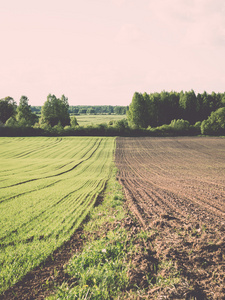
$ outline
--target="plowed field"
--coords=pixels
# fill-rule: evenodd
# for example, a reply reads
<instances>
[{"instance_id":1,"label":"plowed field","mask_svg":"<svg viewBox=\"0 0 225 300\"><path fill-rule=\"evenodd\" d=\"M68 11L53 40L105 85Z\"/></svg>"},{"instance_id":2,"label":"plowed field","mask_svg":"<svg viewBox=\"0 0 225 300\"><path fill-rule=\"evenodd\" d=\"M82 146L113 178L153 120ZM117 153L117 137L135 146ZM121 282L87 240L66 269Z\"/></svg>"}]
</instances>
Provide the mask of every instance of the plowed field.
<instances>
[{"instance_id":1,"label":"plowed field","mask_svg":"<svg viewBox=\"0 0 225 300\"><path fill-rule=\"evenodd\" d=\"M122 183L128 202L129 207L147 232L151 233L149 239L155 252L155 257L158 261L157 268L158 275L162 280L157 282L153 282L159 295L174 299L185 299L186 295L193 289L192 295L198 299L225 299L225 139L219 138L190 138L117 138L116 163L119 170L118 179ZM177 278L176 282L172 281L173 275Z\"/></svg>"}]
</instances>

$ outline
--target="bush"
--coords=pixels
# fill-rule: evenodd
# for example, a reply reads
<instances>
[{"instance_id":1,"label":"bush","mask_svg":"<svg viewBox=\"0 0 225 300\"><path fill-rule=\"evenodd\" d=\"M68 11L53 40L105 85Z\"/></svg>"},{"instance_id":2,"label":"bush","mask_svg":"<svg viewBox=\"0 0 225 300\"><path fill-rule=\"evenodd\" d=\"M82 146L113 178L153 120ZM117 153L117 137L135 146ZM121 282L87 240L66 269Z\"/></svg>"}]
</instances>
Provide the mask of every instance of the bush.
<instances>
[{"instance_id":1,"label":"bush","mask_svg":"<svg viewBox=\"0 0 225 300\"><path fill-rule=\"evenodd\" d=\"M77 121L76 117L72 116L74 117L71 117L70 122L71 127L74 128L79 125Z\"/></svg>"},{"instance_id":2,"label":"bush","mask_svg":"<svg viewBox=\"0 0 225 300\"><path fill-rule=\"evenodd\" d=\"M187 120L179 119L175 120L177 119L175 119L171 121L170 126L170 127L176 131L183 132L187 132L189 130L190 124Z\"/></svg>"},{"instance_id":3,"label":"bush","mask_svg":"<svg viewBox=\"0 0 225 300\"><path fill-rule=\"evenodd\" d=\"M212 112L208 119L203 121L201 124L201 133L205 135L225 135L225 107L221 108L220 108L214 112Z\"/></svg>"}]
</instances>

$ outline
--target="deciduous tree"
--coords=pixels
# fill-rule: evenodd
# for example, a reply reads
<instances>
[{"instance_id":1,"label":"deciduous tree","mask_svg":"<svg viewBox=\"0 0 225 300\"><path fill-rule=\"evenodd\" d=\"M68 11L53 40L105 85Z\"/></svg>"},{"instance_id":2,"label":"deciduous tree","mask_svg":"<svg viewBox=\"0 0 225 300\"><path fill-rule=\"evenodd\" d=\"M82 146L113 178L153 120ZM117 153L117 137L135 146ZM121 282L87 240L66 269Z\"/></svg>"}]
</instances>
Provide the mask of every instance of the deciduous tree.
<instances>
[{"instance_id":1,"label":"deciduous tree","mask_svg":"<svg viewBox=\"0 0 225 300\"><path fill-rule=\"evenodd\" d=\"M0 99L0 122L4 123L11 117L15 116L16 112L16 103L12 97L6 97L2 99Z\"/></svg>"},{"instance_id":2,"label":"deciduous tree","mask_svg":"<svg viewBox=\"0 0 225 300\"><path fill-rule=\"evenodd\" d=\"M29 101L27 97L26 96L22 96L20 99L19 106L18 104L17 111L17 115L16 117L17 119L19 127L21 123L22 126L31 126L38 122L38 118L36 114L32 113L31 107L28 103Z\"/></svg>"},{"instance_id":3,"label":"deciduous tree","mask_svg":"<svg viewBox=\"0 0 225 300\"><path fill-rule=\"evenodd\" d=\"M60 122L63 127L70 124L70 118L68 108L69 110L68 99L64 95L59 99L54 95L49 94L47 98L47 100L44 104L42 108L41 115L41 123L44 123L48 124L52 127L56 125Z\"/></svg>"},{"instance_id":4,"label":"deciduous tree","mask_svg":"<svg viewBox=\"0 0 225 300\"><path fill-rule=\"evenodd\" d=\"M148 121L147 104L142 94L140 93L135 92L131 103L129 107L129 111L127 113L129 123L138 127L146 128L148 125Z\"/></svg>"}]
</instances>

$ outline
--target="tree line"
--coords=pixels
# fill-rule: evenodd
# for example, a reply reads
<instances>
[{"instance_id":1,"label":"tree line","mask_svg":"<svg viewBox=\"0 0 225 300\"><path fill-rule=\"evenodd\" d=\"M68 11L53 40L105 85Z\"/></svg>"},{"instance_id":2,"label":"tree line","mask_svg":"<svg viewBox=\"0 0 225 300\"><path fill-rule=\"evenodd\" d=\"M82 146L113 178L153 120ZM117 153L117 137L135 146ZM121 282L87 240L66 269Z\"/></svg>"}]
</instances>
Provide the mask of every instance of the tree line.
<instances>
[{"instance_id":1,"label":"tree line","mask_svg":"<svg viewBox=\"0 0 225 300\"><path fill-rule=\"evenodd\" d=\"M129 125L134 128L147 128L154 131L159 130L170 131L176 128L183 128L185 130L191 126L192 128L200 128L202 134L225 134L224 129L225 122L224 118L225 104L225 93L217 93L213 92L209 95L207 92L196 94L192 89L191 91L171 92L162 91L161 93L153 93L151 94L135 92L127 114Z\"/></svg>"},{"instance_id":2,"label":"tree line","mask_svg":"<svg viewBox=\"0 0 225 300\"><path fill-rule=\"evenodd\" d=\"M37 123L41 124L49 125L52 127L60 123L63 127L66 126L71 125L71 119L72 121L72 125L77 125L76 118L70 118L70 115L89 114L113 114L125 115L127 110L128 110L128 106L106 106L108 105L100 106L69 106L68 99L64 94L59 99L54 95L49 94L46 101L43 106L31 106L28 104L29 100L26 96L21 96L18 107L13 98L7 97L0 99L0 122L8 126L32 126ZM40 115L40 120L39 118L37 115Z\"/></svg>"},{"instance_id":3,"label":"tree line","mask_svg":"<svg viewBox=\"0 0 225 300\"><path fill-rule=\"evenodd\" d=\"M76 117L70 115L70 108L67 97L63 94L60 99L53 95L49 94L40 112L39 107L32 107L28 104L29 100L26 96L21 96L18 107L13 98L7 97L0 99L0 135L6 136L9 135L86 135L118 135L128 127L127 120L110 121L109 124L103 124L87 126L79 126ZM127 107L115 107L111 106L111 112L114 111L123 114L127 109ZM104 112L107 113L110 106L95 106L91 108L104 108ZM84 110L84 105L79 108ZM36 114L40 113L40 117Z\"/></svg>"},{"instance_id":4,"label":"tree line","mask_svg":"<svg viewBox=\"0 0 225 300\"><path fill-rule=\"evenodd\" d=\"M79 105L75 106L69 106L69 113L72 115L91 114L107 114L126 115L127 109L128 111L128 106L121 106L101 105L91 106L85 105ZM32 113L33 112L37 114L41 114L41 106L31 106Z\"/></svg>"},{"instance_id":5,"label":"tree line","mask_svg":"<svg viewBox=\"0 0 225 300\"><path fill-rule=\"evenodd\" d=\"M128 111L128 106L118 106L104 105L90 106L84 105L86 106L79 105L77 106L69 106L69 110L70 114L80 115L81 114L111 114L122 115L126 115L127 109Z\"/></svg>"},{"instance_id":6,"label":"tree line","mask_svg":"<svg viewBox=\"0 0 225 300\"><path fill-rule=\"evenodd\" d=\"M191 125L197 123L195 122L206 120L212 112L222 107L225 107L225 93L214 93L209 94L206 92L196 95L192 89L191 91L182 92L170 92L162 91L161 93L143 94L135 92L129 107L128 117L130 122L140 127L147 128L148 126L155 127L170 123L173 119L183 119L189 121Z\"/></svg>"},{"instance_id":7,"label":"tree line","mask_svg":"<svg viewBox=\"0 0 225 300\"><path fill-rule=\"evenodd\" d=\"M109 112L115 111L115 108L123 108L120 113L124 114L124 110L127 111L127 118L117 121L111 121L107 124L103 124L87 126L79 126L76 117L71 115L71 107L68 102L68 98L63 95L59 99L54 95L49 94L45 103L41 108L41 114L39 118L37 115L37 110L33 110L29 104L29 100L26 96L22 96L18 106L12 97L6 97L0 100L0 135L19 135L23 134L32 135L119 135L132 136L147 135L151 136L182 135L196 135L200 134L219 135L225 135L225 93L214 93L209 94L205 92L197 95L192 90L188 92L170 92L162 91L161 93L143 94L135 92L129 107L97 106L89 107L88 109L83 106L77 106L81 111L85 108L87 113L89 108L89 113L97 112L93 109L102 108ZM74 114L77 112L72 110Z\"/></svg>"}]
</instances>

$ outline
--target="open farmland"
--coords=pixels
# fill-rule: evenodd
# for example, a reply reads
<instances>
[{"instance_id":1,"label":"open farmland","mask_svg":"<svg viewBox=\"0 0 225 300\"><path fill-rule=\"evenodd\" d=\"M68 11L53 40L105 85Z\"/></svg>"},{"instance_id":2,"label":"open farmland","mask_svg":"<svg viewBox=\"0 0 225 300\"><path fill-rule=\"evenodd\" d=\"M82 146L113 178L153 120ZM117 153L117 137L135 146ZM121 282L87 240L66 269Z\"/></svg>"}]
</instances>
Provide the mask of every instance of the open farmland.
<instances>
[{"instance_id":1,"label":"open farmland","mask_svg":"<svg viewBox=\"0 0 225 300\"><path fill-rule=\"evenodd\" d=\"M82 126L91 125L95 125L103 123L104 123L108 124L111 120L113 122L118 121L124 118L126 118L126 115L113 115L115 114L108 115L110 114L104 115L90 115L84 114L86 115L75 115L75 116L77 120L79 125Z\"/></svg>"},{"instance_id":2,"label":"open farmland","mask_svg":"<svg viewBox=\"0 0 225 300\"><path fill-rule=\"evenodd\" d=\"M139 260L139 268L146 269L148 264L154 261L154 266L152 276L149 280L149 292L148 297L167 297L164 299L197 299L225 299L225 139L219 138L190 138L117 138L116 163L120 171L118 177L124 188L129 207L136 216L149 236L148 241L155 252L154 258L143 264ZM138 273L134 273L134 278L138 281Z\"/></svg>"},{"instance_id":3,"label":"open farmland","mask_svg":"<svg viewBox=\"0 0 225 300\"><path fill-rule=\"evenodd\" d=\"M67 240L68 240L88 214L92 208L98 195L102 192L108 179L112 165L112 161L115 142L115 138L81 137L56 138L52 137L27 137L25 138L0 138L0 288L0 293L16 282L25 274L38 265Z\"/></svg>"}]
</instances>

